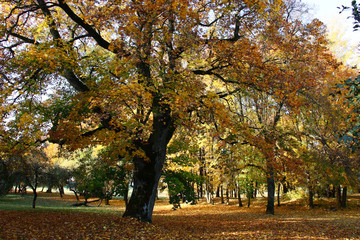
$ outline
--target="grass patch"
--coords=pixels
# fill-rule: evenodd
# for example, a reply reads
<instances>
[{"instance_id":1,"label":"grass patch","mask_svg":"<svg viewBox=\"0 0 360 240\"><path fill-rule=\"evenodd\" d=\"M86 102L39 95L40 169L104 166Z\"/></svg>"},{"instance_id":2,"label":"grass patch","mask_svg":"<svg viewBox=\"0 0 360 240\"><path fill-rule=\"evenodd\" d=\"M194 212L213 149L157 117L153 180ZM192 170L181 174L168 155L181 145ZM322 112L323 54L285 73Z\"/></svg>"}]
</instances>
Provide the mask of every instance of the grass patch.
<instances>
[{"instance_id":1,"label":"grass patch","mask_svg":"<svg viewBox=\"0 0 360 240\"><path fill-rule=\"evenodd\" d=\"M82 212L103 213L111 213L115 211L123 211L124 207L123 204L116 204L113 206L107 206L102 203L101 207L97 207L97 203L93 203L88 206L75 207L71 205L76 202L75 197L70 195L66 195L61 199L58 194L45 193L39 192L36 202L36 207L34 210L32 207L33 195L29 193L24 195L16 194L11 194L4 196L0 197L0 210L15 210L19 211L26 210L45 211L49 210L54 211L78 211Z\"/></svg>"}]
</instances>

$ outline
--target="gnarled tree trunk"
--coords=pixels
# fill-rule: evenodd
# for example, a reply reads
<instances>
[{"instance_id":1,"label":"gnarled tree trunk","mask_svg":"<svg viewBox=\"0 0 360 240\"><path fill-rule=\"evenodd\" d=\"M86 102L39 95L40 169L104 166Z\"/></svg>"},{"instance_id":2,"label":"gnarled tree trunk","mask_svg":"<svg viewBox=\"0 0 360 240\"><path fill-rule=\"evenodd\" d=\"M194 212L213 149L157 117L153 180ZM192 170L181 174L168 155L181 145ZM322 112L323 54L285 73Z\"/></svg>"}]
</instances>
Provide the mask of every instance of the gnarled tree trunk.
<instances>
[{"instance_id":1,"label":"gnarled tree trunk","mask_svg":"<svg viewBox=\"0 0 360 240\"><path fill-rule=\"evenodd\" d=\"M173 126L172 120L170 116L169 110L165 109L162 113L154 117L153 131L147 143L136 143L145 153L148 159L138 157L134 159L134 167L133 180L134 184L133 191L125 212L123 216L136 218L144 222L152 222L152 214L156 198L158 183L162 173L162 169L166 158L166 151L167 145L173 135L175 129Z\"/></svg>"}]
</instances>

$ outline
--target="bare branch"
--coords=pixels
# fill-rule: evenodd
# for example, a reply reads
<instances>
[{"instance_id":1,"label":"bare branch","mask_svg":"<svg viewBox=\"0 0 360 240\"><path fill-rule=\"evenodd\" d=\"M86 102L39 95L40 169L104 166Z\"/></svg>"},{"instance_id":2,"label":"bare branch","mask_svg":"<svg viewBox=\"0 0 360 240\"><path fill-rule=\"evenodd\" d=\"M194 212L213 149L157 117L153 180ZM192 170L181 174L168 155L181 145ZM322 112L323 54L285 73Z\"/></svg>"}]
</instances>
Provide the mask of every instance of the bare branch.
<instances>
[{"instance_id":1,"label":"bare branch","mask_svg":"<svg viewBox=\"0 0 360 240\"><path fill-rule=\"evenodd\" d=\"M66 4L64 0L60 0L57 2L59 2L58 6L65 11L66 14L76 23L83 27L88 33L99 45L100 46L108 50L110 45L110 43L103 38L92 26L88 24L82 19Z\"/></svg>"}]
</instances>

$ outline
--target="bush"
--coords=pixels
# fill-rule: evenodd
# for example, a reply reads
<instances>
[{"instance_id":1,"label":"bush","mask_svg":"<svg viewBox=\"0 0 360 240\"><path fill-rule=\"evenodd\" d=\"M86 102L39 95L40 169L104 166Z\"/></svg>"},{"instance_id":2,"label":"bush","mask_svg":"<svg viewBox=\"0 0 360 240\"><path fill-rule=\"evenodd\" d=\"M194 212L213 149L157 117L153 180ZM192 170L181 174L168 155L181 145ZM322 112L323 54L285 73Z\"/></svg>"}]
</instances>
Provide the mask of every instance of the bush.
<instances>
[{"instance_id":1,"label":"bush","mask_svg":"<svg viewBox=\"0 0 360 240\"><path fill-rule=\"evenodd\" d=\"M294 190L292 190L288 192L283 195L283 200L286 201L299 200L303 200L307 198L307 194L305 190L302 188L297 188Z\"/></svg>"}]
</instances>

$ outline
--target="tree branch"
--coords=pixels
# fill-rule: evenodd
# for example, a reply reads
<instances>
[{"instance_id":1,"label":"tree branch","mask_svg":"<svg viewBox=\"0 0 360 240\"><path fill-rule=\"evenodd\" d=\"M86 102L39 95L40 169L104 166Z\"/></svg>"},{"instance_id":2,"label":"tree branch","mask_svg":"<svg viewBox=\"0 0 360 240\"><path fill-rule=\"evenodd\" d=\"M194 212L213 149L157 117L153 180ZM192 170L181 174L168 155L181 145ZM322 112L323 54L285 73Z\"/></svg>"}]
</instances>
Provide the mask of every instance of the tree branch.
<instances>
[{"instance_id":1,"label":"tree branch","mask_svg":"<svg viewBox=\"0 0 360 240\"><path fill-rule=\"evenodd\" d=\"M103 48L109 50L110 43L103 38L92 26L88 24L82 19L66 4L64 0L58 0L59 3L58 6L65 11L66 14L76 23L83 27L96 42Z\"/></svg>"}]
</instances>

